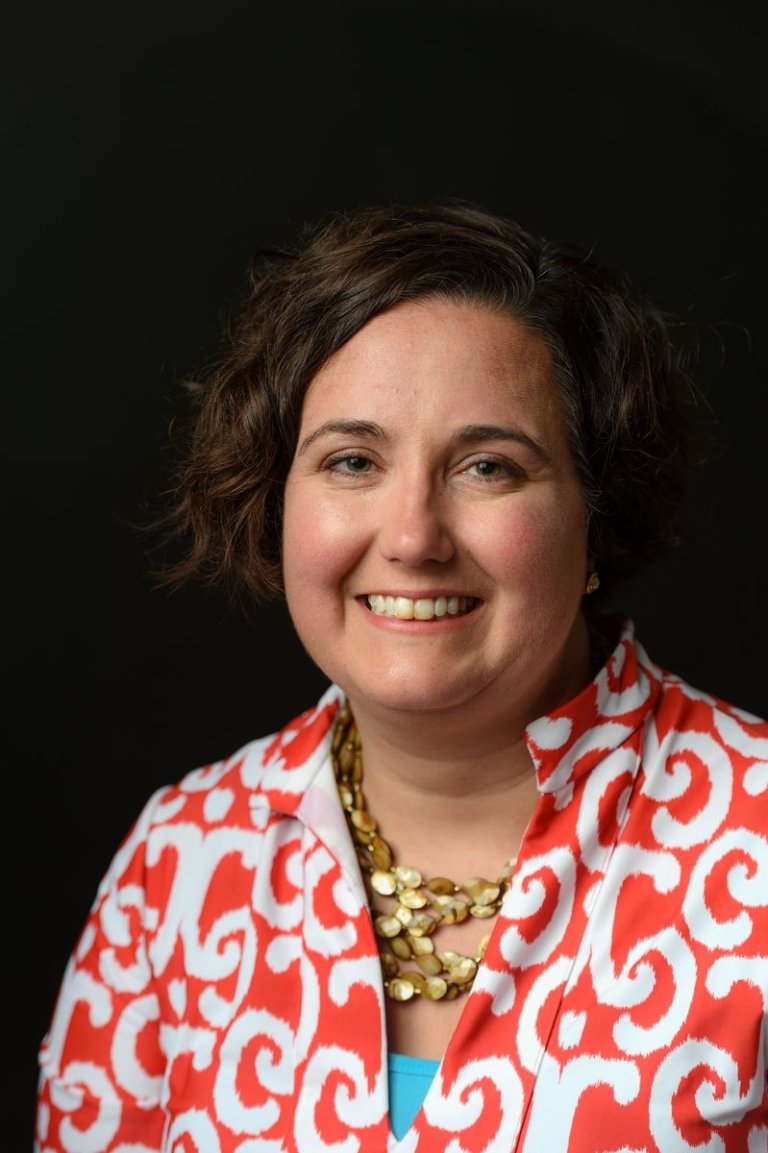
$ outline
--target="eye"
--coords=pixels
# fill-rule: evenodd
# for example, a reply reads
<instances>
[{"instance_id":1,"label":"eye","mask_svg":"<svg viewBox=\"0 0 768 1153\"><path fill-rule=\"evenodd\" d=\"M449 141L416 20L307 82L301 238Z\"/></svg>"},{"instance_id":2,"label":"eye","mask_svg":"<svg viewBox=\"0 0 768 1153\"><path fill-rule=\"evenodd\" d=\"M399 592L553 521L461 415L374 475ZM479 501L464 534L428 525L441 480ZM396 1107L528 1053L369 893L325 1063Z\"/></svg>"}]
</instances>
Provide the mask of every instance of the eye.
<instances>
[{"instance_id":1,"label":"eye","mask_svg":"<svg viewBox=\"0 0 768 1153\"><path fill-rule=\"evenodd\" d=\"M465 468L468 473L486 481L517 479L524 477L525 473L519 466L508 460L502 460L494 458L485 457L470 462Z\"/></svg>"},{"instance_id":2,"label":"eye","mask_svg":"<svg viewBox=\"0 0 768 1153\"><path fill-rule=\"evenodd\" d=\"M476 470L477 474L485 478L491 478L500 475L504 467L498 461L492 460L481 460L471 466L470 471L473 469Z\"/></svg>"},{"instance_id":3,"label":"eye","mask_svg":"<svg viewBox=\"0 0 768 1153\"><path fill-rule=\"evenodd\" d=\"M332 457L325 465L325 469L330 472L334 472L339 474L356 475L364 475L373 468L373 464L369 458L359 454L349 454Z\"/></svg>"}]
</instances>

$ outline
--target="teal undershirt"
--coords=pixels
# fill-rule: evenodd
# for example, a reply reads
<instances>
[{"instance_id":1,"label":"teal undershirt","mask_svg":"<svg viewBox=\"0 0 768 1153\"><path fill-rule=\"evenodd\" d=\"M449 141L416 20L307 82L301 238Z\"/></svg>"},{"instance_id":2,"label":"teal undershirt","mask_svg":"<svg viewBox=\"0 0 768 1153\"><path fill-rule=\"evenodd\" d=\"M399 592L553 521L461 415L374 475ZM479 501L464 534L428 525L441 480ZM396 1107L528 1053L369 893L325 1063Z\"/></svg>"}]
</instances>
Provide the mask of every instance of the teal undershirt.
<instances>
[{"instance_id":1,"label":"teal undershirt","mask_svg":"<svg viewBox=\"0 0 768 1153\"><path fill-rule=\"evenodd\" d=\"M396 1139L400 1140L409 1129L420 1108L439 1065L439 1061L435 1060L422 1059L396 1053L388 1053L389 1103L390 1126Z\"/></svg>"}]
</instances>

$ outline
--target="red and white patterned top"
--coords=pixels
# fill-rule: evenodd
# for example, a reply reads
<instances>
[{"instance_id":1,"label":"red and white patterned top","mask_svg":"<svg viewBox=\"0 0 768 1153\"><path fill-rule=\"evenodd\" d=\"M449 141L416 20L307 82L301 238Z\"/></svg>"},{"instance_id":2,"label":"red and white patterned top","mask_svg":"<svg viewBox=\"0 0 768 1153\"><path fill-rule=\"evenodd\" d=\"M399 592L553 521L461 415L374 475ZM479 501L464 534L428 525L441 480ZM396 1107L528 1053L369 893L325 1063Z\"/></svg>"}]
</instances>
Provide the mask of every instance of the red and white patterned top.
<instances>
[{"instance_id":1,"label":"red and white patterned top","mask_svg":"<svg viewBox=\"0 0 768 1153\"><path fill-rule=\"evenodd\" d=\"M342 695L332 686L316 706L280 731L155 793L113 860L65 975L51 1027L42 1045L36 1151L67 1153L499 1153L767 1153L768 1123L766 1007L768 1000L768 723L696 691L652 664L627 621L619 645L593 682L567 705L531 724L527 734L541 793L485 957L443 1061L410 1131L398 1143L389 1132L382 977L363 884L336 793L329 753L330 732Z\"/></svg>"}]
</instances>

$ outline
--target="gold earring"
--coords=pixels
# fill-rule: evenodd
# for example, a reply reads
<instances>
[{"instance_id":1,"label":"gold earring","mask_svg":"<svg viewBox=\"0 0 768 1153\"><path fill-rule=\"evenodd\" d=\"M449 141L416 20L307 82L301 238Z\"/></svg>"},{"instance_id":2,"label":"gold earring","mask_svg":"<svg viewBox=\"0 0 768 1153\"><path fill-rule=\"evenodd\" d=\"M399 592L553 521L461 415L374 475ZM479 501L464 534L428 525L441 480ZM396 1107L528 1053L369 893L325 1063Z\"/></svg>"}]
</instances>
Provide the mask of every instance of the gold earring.
<instances>
[{"instance_id":1,"label":"gold earring","mask_svg":"<svg viewBox=\"0 0 768 1153\"><path fill-rule=\"evenodd\" d=\"M588 578L585 589L585 593L589 595L595 592L600 586L600 579L596 571L593 571Z\"/></svg>"}]
</instances>

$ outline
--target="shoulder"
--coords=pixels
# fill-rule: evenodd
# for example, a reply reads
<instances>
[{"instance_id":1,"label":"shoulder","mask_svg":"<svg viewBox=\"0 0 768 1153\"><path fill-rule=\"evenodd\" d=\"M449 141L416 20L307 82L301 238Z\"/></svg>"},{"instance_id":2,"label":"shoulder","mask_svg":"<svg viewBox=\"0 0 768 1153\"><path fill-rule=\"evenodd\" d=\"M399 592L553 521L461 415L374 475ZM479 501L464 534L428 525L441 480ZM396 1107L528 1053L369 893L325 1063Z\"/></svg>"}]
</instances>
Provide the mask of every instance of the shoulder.
<instances>
[{"instance_id":1,"label":"shoulder","mask_svg":"<svg viewBox=\"0 0 768 1153\"><path fill-rule=\"evenodd\" d=\"M646 734L644 765L648 792L664 803L678 806L681 815L687 803L694 813L717 809L724 826L753 827L764 835L764 819L760 817L763 803L768 796L768 722L728 702L694 687L677 675L664 671L661 678L661 686Z\"/></svg>"},{"instance_id":2,"label":"shoulder","mask_svg":"<svg viewBox=\"0 0 768 1153\"><path fill-rule=\"evenodd\" d=\"M327 758L334 717L344 694L333 685L315 705L272 733L250 741L226 757L200 766L151 794L114 854L98 888L92 913L97 919L105 908L122 908L126 893L143 894L140 905L165 910L174 891L181 900L179 885L190 900L198 889L206 889L208 879L225 859L232 862L235 873L262 858L265 836L270 836L270 843L296 836L299 804Z\"/></svg>"},{"instance_id":3,"label":"shoulder","mask_svg":"<svg viewBox=\"0 0 768 1153\"><path fill-rule=\"evenodd\" d=\"M338 686L331 686L316 704L271 733L251 740L227 756L194 768L176 781L159 788L148 798L129 835L129 841L167 840L169 829L195 831L203 835L219 830L251 829L263 827L271 811L288 816L293 813L326 756L331 737L333 719L343 698Z\"/></svg>"},{"instance_id":4,"label":"shoulder","mask_svg":"<svg viewBox=\"0 0 768 1153\"><path fill-rule=\"evenodd\" d=\"M657 728L661 733L681 732L709 734L722 747L759 761L768 761L768 721L729 702L695 687L679 676L669 671L663 671L661 679L661 690L654 715Z\"/></svg>"}]
</instances>

